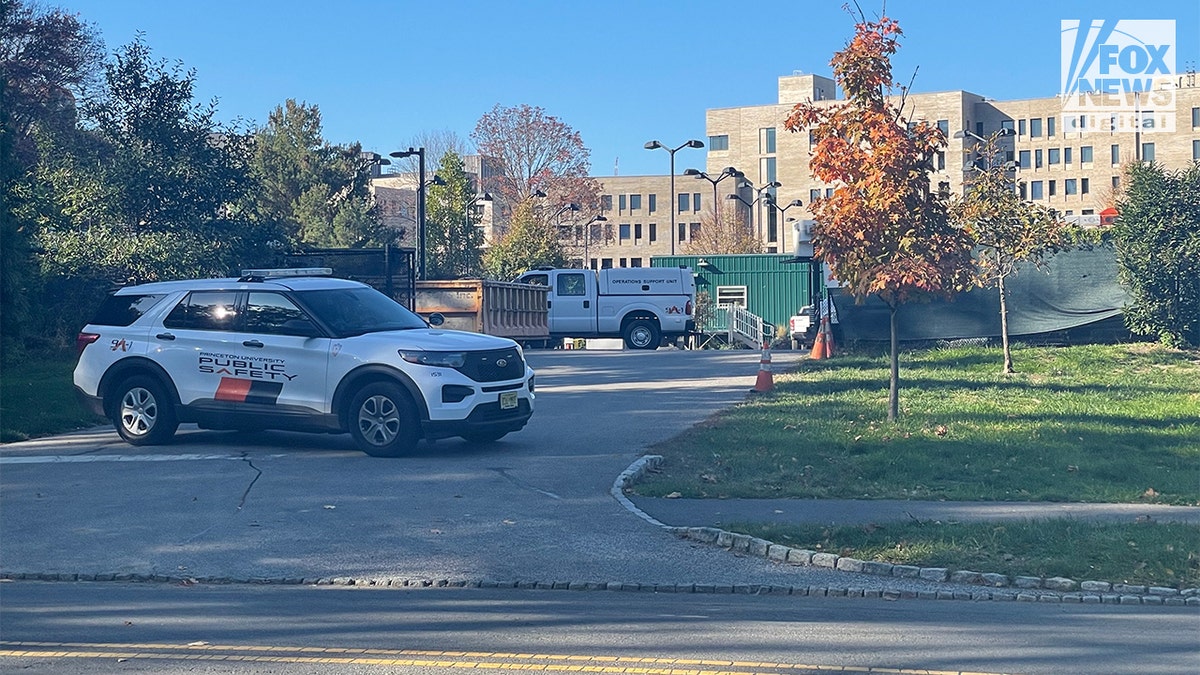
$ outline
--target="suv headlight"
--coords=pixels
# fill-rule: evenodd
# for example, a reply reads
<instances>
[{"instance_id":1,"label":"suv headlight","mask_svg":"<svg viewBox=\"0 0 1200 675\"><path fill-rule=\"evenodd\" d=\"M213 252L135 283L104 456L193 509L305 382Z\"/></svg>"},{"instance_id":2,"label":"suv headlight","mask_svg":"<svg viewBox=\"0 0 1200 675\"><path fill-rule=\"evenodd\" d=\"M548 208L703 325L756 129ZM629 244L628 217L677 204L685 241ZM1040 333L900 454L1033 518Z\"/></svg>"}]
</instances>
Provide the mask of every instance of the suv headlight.
<instances>
[{"instance_id":1,"label":"suv headlight","mask_svg":"<svg viewBox=\"0 0 1200 675\"><path fill-rule=\"evenodd\" d=\"M465 364L465 352L412 351L400 350L399 355L404 361L416 364L439 367L460 368Z\"/></svg>"}]
</instances>

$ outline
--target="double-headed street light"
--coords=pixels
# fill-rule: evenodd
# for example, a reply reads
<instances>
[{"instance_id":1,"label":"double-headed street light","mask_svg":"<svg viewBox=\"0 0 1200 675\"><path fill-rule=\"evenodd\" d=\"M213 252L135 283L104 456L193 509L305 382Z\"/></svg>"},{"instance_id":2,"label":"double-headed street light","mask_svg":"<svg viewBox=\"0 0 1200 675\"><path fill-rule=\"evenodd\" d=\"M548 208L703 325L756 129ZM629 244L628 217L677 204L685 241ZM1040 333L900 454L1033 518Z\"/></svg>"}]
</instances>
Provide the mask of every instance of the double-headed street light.
<instances>
[{"instance_id":1,"label":"double-headed street light","mask_svg":"<svg viewBox=\"0 0 1200 675\"><path fill-rule=\"evenodd\" d=\"M721 173L715 178L702 171L695 169L688 169L684 171L684 176L693 176L697 178L706 180L712 184L713 188L713 198L714 218L716 215L716 211L719 207L718 192L717 185L723 180L731 177L740 179L744 177L744 173L731 166L723 169Z\"/></svg>"},{"instance_id":2,"label":"double-headed street light","mask_svg":"<svg viewBox=\"0 0 1200 675\"><path fill-rule=\"evenodd\" d=\"M426 279L426 230L425 213L426 209L425 194L426 185L425 176L425 148L410 148L406 150L388 153L394 158L405 158L415 155L418 159L417 221L418 279L422 280Z\"/></svg>"},{"instance_id":3,"label":"double-headed street light","mask_svg":"<svg viewBox=\"0 0 1200 675\"><path fill-rule=\"evenodd\" d=\"M671 255L675 255L675 243L677 238L676 225L676 211L677 207L675 189L675 166L674 157L676 152L684 147L700 149L704 147L704 143L698 140L692 139L672 149L655 139L644 144L644 148L650 150L663 149L669 152L670 156L670 193L671 231L670 235L671 247Z\"/></svg>"}]
</instances>

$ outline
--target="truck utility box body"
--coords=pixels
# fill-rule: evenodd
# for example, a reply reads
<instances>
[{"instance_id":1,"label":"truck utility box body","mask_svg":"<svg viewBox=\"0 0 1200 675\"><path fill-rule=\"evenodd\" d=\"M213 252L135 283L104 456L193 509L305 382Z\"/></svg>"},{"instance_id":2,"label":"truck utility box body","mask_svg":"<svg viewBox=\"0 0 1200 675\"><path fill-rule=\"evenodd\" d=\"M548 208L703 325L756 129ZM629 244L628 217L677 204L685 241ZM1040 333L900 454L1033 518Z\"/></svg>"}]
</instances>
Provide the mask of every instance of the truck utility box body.
<instances>
[{"instance_id":1,"label":"truck utility box body","mask_svg":"<svg viewBox=\"0 0 1200 675\"><path fill-rule=\"evenodd\" d=\"M469 331L510 338L517 341L546 340L550 335L548 319L548 290L545 286L476 279L420 281L415 283L416 312L426 318L437 311L445 317L444 328Z\"/></svg>"},{"instance_id":2,"label":"truck utility box body","mask_svg":"<svg viewBox=\"0 0 1200 675\"><path fill-rule=\"evenodd\" d=\"M584 269L541 269L529 271L517 278L516 282L547 286L549 292L548 303L550 333L552 337L598 338L621 337L630 349L656 349L664 338L674 339L694 332L695 281L689 268L613 268L596 271Z\"/></svg>"}]
</instances>

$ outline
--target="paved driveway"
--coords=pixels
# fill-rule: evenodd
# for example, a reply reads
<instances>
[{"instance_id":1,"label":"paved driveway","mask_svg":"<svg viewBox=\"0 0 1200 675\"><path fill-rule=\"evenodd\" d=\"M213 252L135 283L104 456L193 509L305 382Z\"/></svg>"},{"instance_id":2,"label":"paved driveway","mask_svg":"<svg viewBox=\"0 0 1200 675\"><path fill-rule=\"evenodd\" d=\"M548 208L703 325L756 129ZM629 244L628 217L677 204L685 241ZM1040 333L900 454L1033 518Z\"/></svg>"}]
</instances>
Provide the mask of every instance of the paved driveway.
<instances>
[{"instance_id":1,"label":"paved driveway","mask_svg":"<svg viewBox=\"0 0 1200 675\"><path fill-rule=\"evenodd\" d=\"M528 428L492 446L472 446L456 439L422 445L416 455L395 459L372 458L355 451L349 437L270 432L251 435L183 429L171 445L139 449L120 443L114 431L103 429L0 446L0 571L10 573L125 574L251 579L374 578L518 582L618 582L634 584L746 584L878 588L937 588L929 583L785 565L682 540L631 513L610 495L613 480L650 446L745 398L758 373L758 351L662 351L652 352L532 352L529 358L538 374L538 409ZM797 360L800 352L776 352L777 370Z\"/></svg>"}]
</instances>

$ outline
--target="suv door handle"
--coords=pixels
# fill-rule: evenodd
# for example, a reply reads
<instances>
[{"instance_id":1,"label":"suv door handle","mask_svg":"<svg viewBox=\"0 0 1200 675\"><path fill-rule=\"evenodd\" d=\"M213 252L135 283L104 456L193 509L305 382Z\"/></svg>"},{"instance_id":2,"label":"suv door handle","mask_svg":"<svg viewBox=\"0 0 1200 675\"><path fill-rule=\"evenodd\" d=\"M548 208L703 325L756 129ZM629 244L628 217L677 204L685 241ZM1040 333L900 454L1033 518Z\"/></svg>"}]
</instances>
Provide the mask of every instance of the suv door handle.
<instances>
[{"instance_id":1,"label":"suv door handle","mask_svg":"<svg viewBox=\"0 0 1200 675\"><path fill-rule=\"evenodd\" d=\"M590 308L590 301L586 300L583 302L583 306L585 309Z\"/></svg>"},{"instance_id":2,"label":"suv door handle","mask_svg":"<svg viewBox=\"0 0 1200 675\"><path fill-rule=\"evenodd\" d=\"M242 344L247 347L261 348L265 345L261 341L255 340L245 340Z\"/></svg>"},{"instance_id":3,"label":"suv door handle","mask_svg":"<svg viewBox=\"0 0 1200 675\"><path fill-rule=\"evenodd\" d=\"M176 339L174 335L170 333L164 332L165 333L160 333L155 336L157 339L166 340L172 340Z\"/></svg>"}]
</instances>

